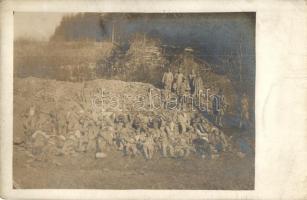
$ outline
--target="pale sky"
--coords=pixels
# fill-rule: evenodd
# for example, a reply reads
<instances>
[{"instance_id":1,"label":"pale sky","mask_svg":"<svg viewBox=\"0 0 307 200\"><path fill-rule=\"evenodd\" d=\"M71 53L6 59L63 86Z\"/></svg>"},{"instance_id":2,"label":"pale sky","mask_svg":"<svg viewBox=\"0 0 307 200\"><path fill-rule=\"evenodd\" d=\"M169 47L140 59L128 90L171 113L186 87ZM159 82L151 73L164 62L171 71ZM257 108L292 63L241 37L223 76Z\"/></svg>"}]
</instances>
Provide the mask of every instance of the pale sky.
<instances>
[{"instance_id":1,"label":"pale sky","mask_svg":"<svg viewBox=\"0 0 307 200\"><path fill-rule=\"evenodd\" d=\"M54 13L48 12L50 13L34 12L15 12L14 15L14 39L23 38L47 41L52 34L54 33L55 29L60 23L62 16L66 15L68 13Z\"/></svg>"}]
</instances>

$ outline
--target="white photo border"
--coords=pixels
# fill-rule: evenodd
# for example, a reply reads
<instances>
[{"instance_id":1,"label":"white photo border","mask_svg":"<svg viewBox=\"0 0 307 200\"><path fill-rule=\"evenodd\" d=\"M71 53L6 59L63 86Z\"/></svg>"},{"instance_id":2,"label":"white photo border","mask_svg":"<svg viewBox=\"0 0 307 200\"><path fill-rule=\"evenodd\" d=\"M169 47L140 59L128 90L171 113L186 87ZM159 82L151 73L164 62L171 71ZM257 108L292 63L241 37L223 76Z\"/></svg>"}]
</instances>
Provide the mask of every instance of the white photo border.
<instances>
[{"instance_id":1,"label":"white photo border","mask_svg":"<svg viewBox=\"0 0 307 200\"><path fill-rule=\"evenodd\" d=\"M0 0L1 38L0 98L1 156L1 197L19 199L261 199L307 199L307 165L307 132L306 127L307 95L307 64L306 60L307 28L307 15L306 2L302 0L290 1L280 1L276 0L266 1L251 0L247 1L207 0L168 0L153 1L147 0L64 0ZM255 105L256 121L256 151L255 174L255 189L246 191L230 190L103 190L81 189L76 190L70 189L22 189L14 190L12 185L13 131L13 38L14 30L13 12L140 12L149 13L184 12L256 12L256 101Z\"/></svg>"}]
</instances>

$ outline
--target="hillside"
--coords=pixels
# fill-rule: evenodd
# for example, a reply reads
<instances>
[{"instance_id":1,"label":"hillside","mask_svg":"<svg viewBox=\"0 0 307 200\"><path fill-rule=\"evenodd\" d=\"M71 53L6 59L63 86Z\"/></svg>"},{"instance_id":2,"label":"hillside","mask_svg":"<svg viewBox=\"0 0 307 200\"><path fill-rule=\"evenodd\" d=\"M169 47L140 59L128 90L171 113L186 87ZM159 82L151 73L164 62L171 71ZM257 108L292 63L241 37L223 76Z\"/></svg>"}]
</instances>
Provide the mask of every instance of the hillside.
<instances>
[{"instance_id":1,"label":"hillside","mask_svg":"<svg viewBox=\"0 0 307 200\"><path fill-rule=\"evenodd\" d=\"M241 159L232 153L224 153L220 159L214 160L200 159L194 156L181 160L154 157L154 160L146 161L140 156L133 159L122 156L120 152L111 150L107 152L107 158L100 160L89 154L82 154L68 157L58 156L50 158L47 162L35 162L29 163L30 158L21 145L14 145L14 182L22 188L35 188L43 186L47 188L87 188L140 189L159 189L163 188L178 189L188 188L195 189L249 189L253 187L253 161L251 156ZM23 139L23 122L30 106L34 105L39 113L39 119L40 129L50 134L50 124L46 123L52 113L56 114L59 122L63 123L68 112L72 112L82 114L86 113L91 119L100 112L109 115L113 113L112 109L93 109L91 99L102 90L104 96L123 96L128 95L132 97L148 94L148 89L156 89L153 85L146 83L99 79L82 83L50 80L30 77L26 78L14 78L14 142L18 144ZM163 110L157 113L148 111L143 115L152 116L160 114L170 118L177 113ZM237 131L230 129L225 129L225 135L235 135ZM39 174L34 182L28 177ZM127 112L118 112L133 115L131 110ZM122 102L129 108L129 101ZM136 179L142 182L129 182ZM193 181L189 182L187 177Z\"/></svg>"},{"instance_id":2,"label":"hillside","mask_svg":"<svg viewBox=\"0 0 307 200\"><path fill-rule=\"evenodd\" d=\"M145 107L147 115L155 115L152 111L150 113L148 92L151 88L153 92L152 96L160 94L159 89L150 84L138 82L126 82L118 80L110 80L100 79L89 81L83 83L62 81L49 80L31 77L26 78L14 78L14 124L15 132L14 136L19 137L23 134L22 122L24 119L24 114L28 111L29 107L34 105L41 111L42 120L48 118L49 113L53 113L56 112L59 117L65 116L67 112L90 112L95 111L99 116L99 112L115 113L119 111L125 111L128 113L139 111L135 109L136 102L139 101L138 97L145 97ZM229 113L236 112L234 104L238 97L233 92L232 94L233 89L227 82L221 81L214 84L222 84L226 85L225 95L230 103ZM177 114L174 112L168 112L166 109L160 112L169 117ZM105 102L103 106L101 104L101 94ZM99 103L92 104L95 99Z\"/></svg>"},{"instance_id":3,"label":"hillside","mask_svg":"<svg viewBox=\"0 0 307 200\"><path fill-rule=\"evenodd\" d=\"M71 67L73 68L79 65L85 65L87 68L89 64L96 64L97 60L105 59L112 54L113 47L112 43L106 42L88 42L84 41L78 42L46 42L24 41L16 41L14 44L14 72L15 76L22 77L33 76L47 78L57 78L60 73L63 73L63 69Z\"/></svg>"}]
</instances>

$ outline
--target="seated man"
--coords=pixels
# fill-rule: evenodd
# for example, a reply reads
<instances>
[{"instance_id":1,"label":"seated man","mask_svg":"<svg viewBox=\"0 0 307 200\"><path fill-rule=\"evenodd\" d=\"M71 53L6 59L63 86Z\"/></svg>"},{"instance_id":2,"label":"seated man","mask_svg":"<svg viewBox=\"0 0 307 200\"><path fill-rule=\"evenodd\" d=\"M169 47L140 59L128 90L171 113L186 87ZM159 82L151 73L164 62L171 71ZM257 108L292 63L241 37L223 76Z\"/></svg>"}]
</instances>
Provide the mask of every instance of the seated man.
<instances>
[{"instance_id":1,"label":"seated man","mask_svg":"<svg viewBox=\"0 0 307 200\"><path fill-rule=\"evenodd\" d=\"M181 136L177 138L176 143L174 150L176 157L182 158L187 157L188 157L190 153L190 149L191 149L186 140L183 136Z\"/></svg>"}]
</instances>

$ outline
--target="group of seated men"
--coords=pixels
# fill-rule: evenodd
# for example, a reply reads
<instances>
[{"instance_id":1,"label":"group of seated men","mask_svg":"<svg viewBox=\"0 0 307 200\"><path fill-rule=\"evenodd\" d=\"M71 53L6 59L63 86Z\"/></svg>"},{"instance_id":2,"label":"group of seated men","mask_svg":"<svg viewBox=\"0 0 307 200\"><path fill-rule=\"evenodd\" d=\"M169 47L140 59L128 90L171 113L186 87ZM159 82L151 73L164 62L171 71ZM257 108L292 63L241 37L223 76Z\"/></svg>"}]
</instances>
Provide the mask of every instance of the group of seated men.
<instances>
[{"instance_id":1,"label":"group of seated men","mask_svg":"<svg viewBox=\"0 0 307 200\"><path fill-rule=\"evenodd\" d=\"M161 113L149 112L121 113L112 113L101 115L95 119L91 118L91 113L84 113L81 115L72 115L71 111L68 119L61 125L50 115L46 123L50 123L52 128L46 129L36 126L38 112L33 112L28 115L24 123L25 145L31 152L33 156L39 159L44 159L51 155L64 155L73 156L82 153L91 153L97 157L102 156L106 156L106 152L121 151L123 155L131 157L141 156L149 160L159 155L162 157L181 158L187 157L192 153L204 157L210 158L219 156L221 152L231 150L231 146L229 140L221 130L215 126L199 113L178 111L176 112Z\"/></svg>"}]
</instances>

